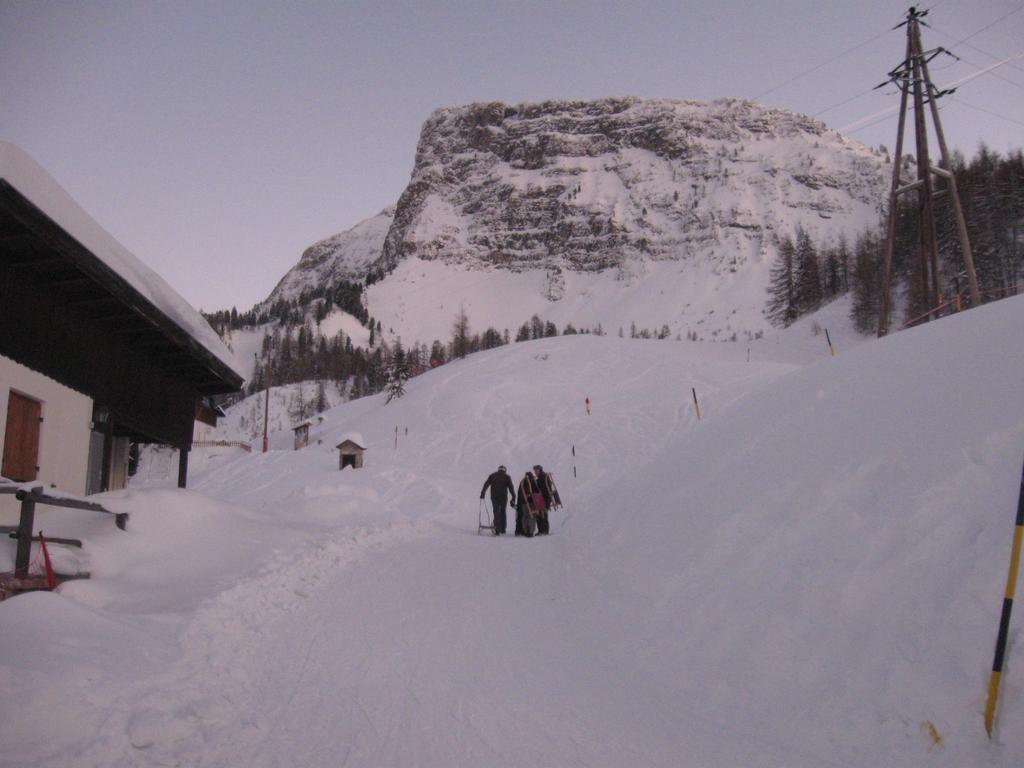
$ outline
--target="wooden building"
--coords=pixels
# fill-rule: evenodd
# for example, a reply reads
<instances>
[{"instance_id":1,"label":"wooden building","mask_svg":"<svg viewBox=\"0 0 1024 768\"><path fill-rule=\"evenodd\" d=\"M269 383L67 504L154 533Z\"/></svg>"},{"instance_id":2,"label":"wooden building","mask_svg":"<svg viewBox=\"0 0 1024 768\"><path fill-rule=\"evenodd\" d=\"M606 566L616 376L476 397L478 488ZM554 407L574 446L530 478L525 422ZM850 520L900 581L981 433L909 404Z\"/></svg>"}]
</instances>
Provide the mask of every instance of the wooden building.
<instances>
[{"instance_id":1,"label":"wooden building","mask_svg":"<svg viewBox=\"0 0 1024 768\"><path fill-rule=\"evenodd\" d=\"M311 422L307 421L293 427L294 435L294 450L299 450L308 446L309 442L310 427L313 426Z\"/></svg>"},{"instance_id":2,"label":"wooden building","mask_svg":"<svg viewBox=\"0 0 1024 768\"><path fill-rule=\"evenodd\" d=\"M79 495L125 486L130 442L170 444L180 449L179 485L184 487L195 418L210 419L204 397L237 391L244 380L230 353L199 313L163 281L95 223L40 166L14 146L0 141L0 412L7 417L2 436L2 475L15 481L31 481Z\"/></svg>"},{"instance_id":3,"label":"wooden building","mask_svg":"<svg viewBox=\"0 0 1024 768\"><path fill-rule=\"evenodd\" d=\"M345 437L336 447L339 451L339 470L343 470L347 466L354 468L363 468L365 448L363 444L362 446L363 441L360 435L354 434Z\"/></svg>"}]
</instances>

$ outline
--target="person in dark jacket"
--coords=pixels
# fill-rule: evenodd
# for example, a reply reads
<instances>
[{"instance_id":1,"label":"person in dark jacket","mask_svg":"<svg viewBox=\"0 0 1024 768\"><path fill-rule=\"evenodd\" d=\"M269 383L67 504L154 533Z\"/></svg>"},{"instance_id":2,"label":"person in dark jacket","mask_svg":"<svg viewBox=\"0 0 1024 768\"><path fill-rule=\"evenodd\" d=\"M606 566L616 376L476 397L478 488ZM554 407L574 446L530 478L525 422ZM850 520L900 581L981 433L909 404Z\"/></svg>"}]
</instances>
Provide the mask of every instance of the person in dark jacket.
<instances>
[{"instance_id":1,"label":"person in dark jacket","mask_svg":"<svg viewBox=\"0 0 1024 768\"><path fill-rule=\"evenodd\" d=\"M538 492L532 475L528 471L519 485L515 534L517 536L533 537L535 531L537 511L534 506L533 499L533 494Z\"/></svg>"},{"instance_id":2,"label":"person in dark jacket","mask_svg":"<svg viewBox=\"0 0 1024 768\"><path fill-rule=\"evenodd\" d=\"M548 510L560 507L561 503L557 490L554 485L553 479L543 471L542 465L534 465L533 470L534 474L533 478L536 488L544 499L544 511L537 516L537 526L539 535L549 534L549 527Z\"/></svg>"},{"instance_id":3,"label":"person in dark jacket","mask_svg":"<svg viewBox=\"0 0 1024 768\"><path fill-rule=\"evenodd\" d=\"M501 535L506 533L506 506L508 502L508 494L511 494L512 506L516 505L516 492L510 477L505 466L499 466L498 470L490 475L485 482L481 491L480 500L484 499L486 491L490 486L490 495L493 509L494 535Z\"/></svg>"}]
</instances>

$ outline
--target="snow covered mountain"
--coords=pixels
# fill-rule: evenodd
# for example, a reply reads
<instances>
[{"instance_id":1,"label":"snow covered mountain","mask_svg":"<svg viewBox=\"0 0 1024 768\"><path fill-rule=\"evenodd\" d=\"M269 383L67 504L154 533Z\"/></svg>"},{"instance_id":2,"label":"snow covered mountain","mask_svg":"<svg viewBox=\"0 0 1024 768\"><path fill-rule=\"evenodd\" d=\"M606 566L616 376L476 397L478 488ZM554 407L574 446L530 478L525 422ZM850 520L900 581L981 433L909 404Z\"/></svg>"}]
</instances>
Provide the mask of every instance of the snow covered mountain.
<instances>
[{"instance_id":1,"label":"snow covered mountain","mask_svg":"<svg viewBox=\"0 0 1024 768\"><path fill-rule=\"evenodd\" d=\"M392 205L376 215L357 224L348 230L315 243L305 250L296 266L287 272L271 293L265 303L270 304L280 299L293 300L310 287L344 281L360 282L365 278L368 270L380 257L383 243L394 217L395 209Z\"/></svg>"},{"instance_id":2,"label":"snow covered mountain","mask_svg":"<svg viewBox=\"0 0 1024 768\"><path fill-rule=\"evenodd\" d=\"M777 233L789 233L797 223L820 237L875 214L884 186L883 161L875 154L828 131L823 124L793 113L738 100L702 102L661 99L611 98L594 101L556 101L515 106L493 103L437 110L424 124L411 181L400 199L381 254L385 266L393 266L407 256L512 268L558 267L576 270L604 270L636 259L687 260L703 256L724 270L737 269L762 255Z\"/></svg>"},{"instance_id":3,"label":"snow covered mountain","mask_svg":"<svg viewBox=\"0 0 1024 768\"><path fill-rule=\"evenodd\" d=\"M854 236L877 221L889 174L888 158L802 115L741 100L704 102L630 97L513 105L493 103L438 109L424 124L410 181L392 214L389 210L307 250L299 264L281 282L270 297L291 296L331 275L365 276L371 269L389 276L371 289L370 312L407 341L446 337L455 310L464 303L474 328L515 328L534 313L559 325L669 327L673 334L692 331L708 337L761 330L768 273L779 239L802 225L819 245ZM367 254L379 248L379 257L371 262Z\"/></svg>"}]
</instances>

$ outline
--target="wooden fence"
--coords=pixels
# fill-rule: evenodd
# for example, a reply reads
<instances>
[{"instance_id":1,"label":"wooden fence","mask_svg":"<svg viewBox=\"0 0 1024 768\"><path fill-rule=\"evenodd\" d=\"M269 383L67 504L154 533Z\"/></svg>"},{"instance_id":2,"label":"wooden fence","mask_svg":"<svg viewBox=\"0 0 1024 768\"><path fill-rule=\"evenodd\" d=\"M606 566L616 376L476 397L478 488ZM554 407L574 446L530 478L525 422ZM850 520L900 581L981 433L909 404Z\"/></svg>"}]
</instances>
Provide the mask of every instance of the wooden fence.
<instances>
[{"instance_id":1,"label":"wooden fence","mask_svg":"<svg viewBox=\"0 0 1024 768\"><path fill-rule=\"evenodd\" d=\"M213 441L192 441L192 448L229 447L236 447L241 449L250 454L252 449L250 444L240 441L233 441L215 440Z\"/></svg>"}]
</instances>

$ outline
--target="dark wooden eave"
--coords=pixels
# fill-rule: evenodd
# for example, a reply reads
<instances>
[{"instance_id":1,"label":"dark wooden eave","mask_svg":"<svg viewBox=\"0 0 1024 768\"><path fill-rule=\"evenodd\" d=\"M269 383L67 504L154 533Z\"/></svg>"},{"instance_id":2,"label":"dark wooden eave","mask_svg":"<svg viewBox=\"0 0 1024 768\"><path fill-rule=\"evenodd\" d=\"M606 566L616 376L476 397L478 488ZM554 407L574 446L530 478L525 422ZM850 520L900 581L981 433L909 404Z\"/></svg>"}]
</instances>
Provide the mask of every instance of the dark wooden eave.
<instances>
[{"instance_id":1,"label":"dark wooden eave","mask_svg":"<svg viewBox=\"0 0 1024 768\"><path fill-rule=\"evenodd\" d=\"M241 377L118 274L74 238L4 179L0 179L0 263L8 275L16 275L18 284L57 294L65 307L78 318L118 337L130 348L166 366L201 395L225 394L239 390L243 381ZM7 350L7 333L17 329L3 329L0 333L0 354Z\"/></svg>"}]
</instances>

